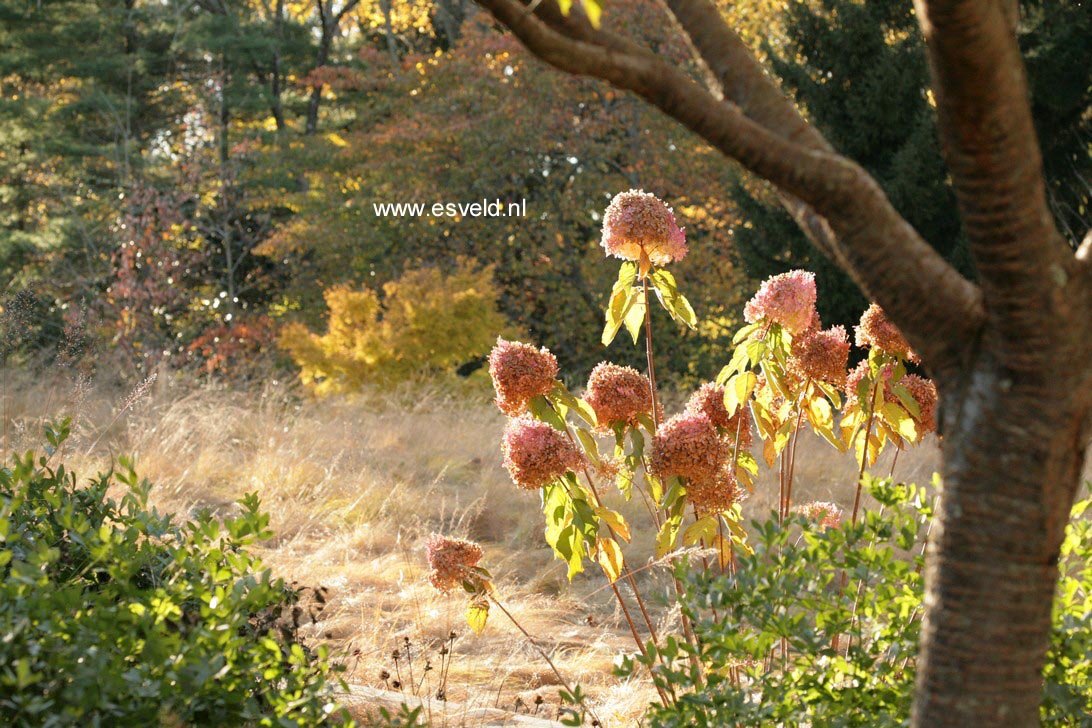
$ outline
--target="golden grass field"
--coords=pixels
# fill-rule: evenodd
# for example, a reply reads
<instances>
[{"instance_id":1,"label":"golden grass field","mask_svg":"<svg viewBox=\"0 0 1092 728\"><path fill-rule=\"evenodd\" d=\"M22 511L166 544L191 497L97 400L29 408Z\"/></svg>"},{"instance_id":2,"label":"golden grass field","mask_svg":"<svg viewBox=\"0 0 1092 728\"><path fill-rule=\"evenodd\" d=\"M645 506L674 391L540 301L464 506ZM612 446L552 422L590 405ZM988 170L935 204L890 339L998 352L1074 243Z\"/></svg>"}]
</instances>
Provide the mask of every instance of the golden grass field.
<instances>
[{"instance_id":1,"label":"golden grass field","mask_svg":"<svg viewBox=\"0 0 1092 728\"><path fill-rule=\"evenodd\" d=\"M495 574L500 599L552 656L567 679L583 686L599 716L611 725L634 725L655 693L643 678L622 682L610 673L615 658L634 647L602 574L590 569L570 583L542 538L542 518L537 495L514 488L501 464L500 437L504 422L484 386L464 385L457 395L424 384L347 399L312 400L290 384L269 382L262 391L237 391L161 375L126 411L131 391L7 373L5 441L11 449L40 448L40 427L47 417L72 416L75 428L63 460L84 475L106 467L112 455L133 454L138 472L156 484L152 497L157 506L183 515L204 506L227 514L244 491L259 491L277 536L260 549L266 565L287 580L330 589L330 601L311 631L315 640L328 643L348 667L347 680L360 688L344 699L361 718L377 705L373 689L393 690L392 681L401 677L402 693L435 693L437 668L417 690L409 685L422 679L426 659L438 668L438 650L452 630L457 631L446 696L461 707L441 716L439 702L431 701L435 725L494 725L473 709L492 708L554 718L557 705L556 679L525 638L500 613L494 613L483 635L475 636L464 626L462 599L438 594L428 585L422 540L432 531L480 541L486 552L482 563ZM798 451L794 503L827 499L851 507L857 465L805 432ZM642 588L662 632L677 631L678 616L662 565L641 571ZM634 569L646 564L654 533L645 510L615 494L614 503L636 527L626 558ZM900 454L896 476L925 484L939 461L934 443ZM748 518L765 516L777 501L777 473L765 472L743 511ZM409 638L413 663L391 660ZM885 453L873 472L887 475L892 453Z\"/></svg>"}]
</instances>

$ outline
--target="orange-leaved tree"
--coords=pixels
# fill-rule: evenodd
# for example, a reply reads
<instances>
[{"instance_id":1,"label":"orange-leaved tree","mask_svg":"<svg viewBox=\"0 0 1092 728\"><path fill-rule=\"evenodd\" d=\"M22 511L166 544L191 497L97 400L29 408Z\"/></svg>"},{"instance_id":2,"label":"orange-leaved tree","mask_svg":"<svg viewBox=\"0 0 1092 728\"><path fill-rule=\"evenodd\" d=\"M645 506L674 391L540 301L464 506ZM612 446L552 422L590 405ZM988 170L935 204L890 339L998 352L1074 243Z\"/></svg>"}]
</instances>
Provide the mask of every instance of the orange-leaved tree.
<instances>
[{"instance_id":1,"label":"orange-leaved tree","mask_svg":"<svg viewBox=\"0 0 1092 728\"><path fill-rule=\"evenodd\" d=\"M844 268L899 326L937 382L942 402L939 424L943 439L943 493L928 560L926 605L912 721L914 726L1038 726L1042 665L1048 642L1059 551L1092 428L1092 233L1075 252L1058 231L1047 202L1040 153L1029 106L1026 74L1015 36L1020 10L1016 0L914 0L929 54L939 133L979 280L965 280L896 212L876 182L854 161L838 153L783 92L710 0L663 0L665 13L690 45L693 66L676 64L625 34L611 30L611 6L600 16L599 0L477 0L539 57L567 72L601 78L637 94L702 137L725 156L773 184L814 245Z\"/></svg>"}]
</instances>

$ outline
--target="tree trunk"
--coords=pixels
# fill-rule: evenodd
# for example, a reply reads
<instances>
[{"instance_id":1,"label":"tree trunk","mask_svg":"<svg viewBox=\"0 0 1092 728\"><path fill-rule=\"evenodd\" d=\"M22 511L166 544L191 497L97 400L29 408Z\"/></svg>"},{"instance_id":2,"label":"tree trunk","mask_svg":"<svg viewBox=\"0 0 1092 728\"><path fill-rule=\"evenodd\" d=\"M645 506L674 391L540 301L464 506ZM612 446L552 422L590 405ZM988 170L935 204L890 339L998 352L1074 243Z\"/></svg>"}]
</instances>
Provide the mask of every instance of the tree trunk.
<instances>
[{"instance_id":1,"label":"tree trunk","mask_svg":"<svg viewBox=\"0 0 1092 728\"><path fill-rule=\"evenodd\" d=\"M282 95L281 55L283 39L283 12L284 0L277 0L274 12L274 31L277 41L273 53L271 79L271 95L272 99L271 112L275 120L277 132L285 130L285 120Z\"/></svg>"},{"instance_id":2,"label":"tree trunk","mask_svg":"<svg viewBox=\"0 0 1092 728\"><path fill-rule=\"evenodd\" d=\"M317 0L316 4L319 12L320 28L320 40L316 55L315 68L320 68L326 65L332 45L333 21L332 16L332 7L328 13L324 0ZM316 133L323 85L319 83L312 87L310 95L305 125L305 133L309 135Z\"/></svg>"},{"instance_id":3,"label":"tree trunk","mask_svg":"<svg viewBox=\"0 0 1092 728\"><path fill-rule=\"evenodd\" d=\"M305 128L305 133L309 135L317 132L318 119L323 85L320 83L312 87L309 100ZM325 24L316 59L316 68L324 66L329 55L330 41Z\"/></svg>"},{"instance_id":4,"label":"tree trunk","mask_svg":"<svg viewBox=\"0 0 1092 728\"><path fill-rule=\"evenodd\" d=\"M917 726L1038 726L1042 689L1042 667L1050 639L1052 607L1059 551L1083 463L1082 412L1070 388L1079 382L1079 366L1054 352L1058 365L1016 375L986 354L965 377L962 385L943 388L943 494L933 530L926 574L927 594L913 724Z\"/></svg>"},{"instance_id":5,"label":"tree trunk","mask_svg":"<svg viewBox=\"0 0 1092 728\"><path fill-rule=\"evenodd\" d=\"M392 64L398 64L398 59L397 48L393 30L391 0L380 0L380 5L384 18L384 32L387 51Z\"/></svg>"}]
</instances>

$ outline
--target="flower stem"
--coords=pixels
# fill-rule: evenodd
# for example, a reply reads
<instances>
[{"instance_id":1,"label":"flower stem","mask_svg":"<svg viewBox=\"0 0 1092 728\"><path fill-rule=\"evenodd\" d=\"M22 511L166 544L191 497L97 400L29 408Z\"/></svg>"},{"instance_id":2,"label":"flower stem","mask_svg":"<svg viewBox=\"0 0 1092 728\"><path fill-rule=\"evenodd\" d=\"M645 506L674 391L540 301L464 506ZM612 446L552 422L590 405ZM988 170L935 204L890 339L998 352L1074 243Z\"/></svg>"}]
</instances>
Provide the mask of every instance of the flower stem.
<instances>
[{"instance_id":1,"label":"flower stem","mask_svg":"<svg viewBox=\"0 0 1092 728\"><path fill-rule=\"evenodd\" d=\"M654 436L659 426L659 408L657 388L654 365L652 328L651 319L651 305L648 278L644 276L642 280L645 309L646 349L646 354L651 396L653 429Z\"/></svg>"},{"instance_id":2,"label":"flower stem","mask_svg":"<svg viewBox=\"0 0 1092 728\"><path fill-rule=\"evenodd\" d=\"M489 598L517 628L535 648L547 663L554 674L570 696L576 697L577 694L560 673L555 664L546 652L505 607L493 594L486 592ZM593 711L581 697L579 701L581 706L586 710L593 720L593 725L602 725Z\"/></svg>"}]
</instances>

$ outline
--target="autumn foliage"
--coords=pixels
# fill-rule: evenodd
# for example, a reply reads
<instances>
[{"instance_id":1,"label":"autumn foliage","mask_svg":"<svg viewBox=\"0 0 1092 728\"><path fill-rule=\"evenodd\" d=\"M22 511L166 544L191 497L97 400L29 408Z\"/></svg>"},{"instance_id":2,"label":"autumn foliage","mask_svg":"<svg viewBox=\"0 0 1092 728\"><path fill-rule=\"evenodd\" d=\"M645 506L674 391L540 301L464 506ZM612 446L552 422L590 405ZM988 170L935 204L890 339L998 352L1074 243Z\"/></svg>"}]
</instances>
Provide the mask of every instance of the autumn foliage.
<instances>
[{"instance_id":1,"label":"autumn foliage","mask_svg":"<svg viewBox=\"0 0 1092 728\"><path fill-rule=\"evenodd\" d=\"M335 286L324 293L328 309L327 330L323 335L310 332L302 323L285 325L279 340L300 368L300 380L317 395L359 391L365 384L390 382L421 374L453 373L457 368L487 354L498 332L510 328L497 306L498 289L492 279L492 267L476 268L470 260L460 260L453 269L425 268L407 271L398 279L383 285L381 293L372 289Z\"/></svg>"}]
</instances>

